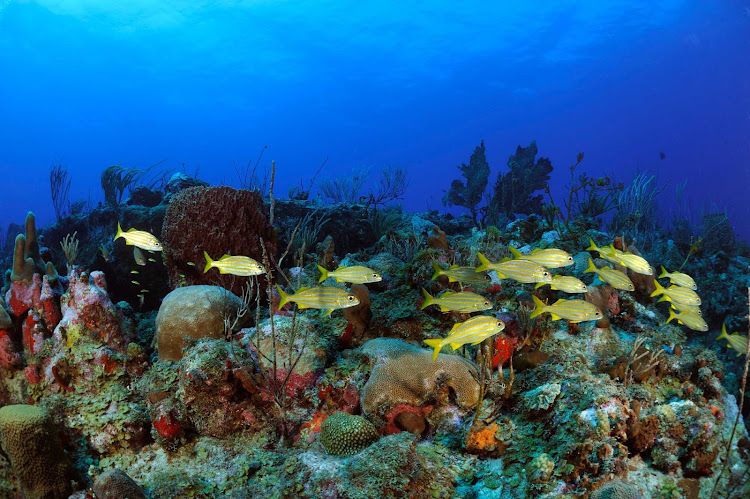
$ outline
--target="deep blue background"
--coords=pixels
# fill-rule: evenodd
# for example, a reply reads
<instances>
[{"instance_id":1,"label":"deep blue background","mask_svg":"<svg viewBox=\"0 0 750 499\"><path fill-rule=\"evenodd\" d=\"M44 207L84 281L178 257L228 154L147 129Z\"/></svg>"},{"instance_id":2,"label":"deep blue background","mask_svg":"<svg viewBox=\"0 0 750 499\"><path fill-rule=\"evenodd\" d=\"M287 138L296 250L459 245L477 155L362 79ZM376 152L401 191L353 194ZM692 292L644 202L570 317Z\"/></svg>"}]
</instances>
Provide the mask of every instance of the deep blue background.
<instances>
[{"instance_id":1,"label":"deep blue background","mask_svg":"<svg viewBox=\"0 0 750 499\"><path fill-rule=\"evenodd\" d=\"M698 217L713 203L728 212L735 229L750 240L750 3L743 1L573 1L527 2L458 2L368 2L378 6L358 7L337 0L224 2L72 1L0 2L0 225L22 221L27 210L34 210L43 224L54 220L48 181L50 164L62 161L72 174L71 199L102 200L98 174L111 163L142 168L167 158L166 166L200 172L201 179L237 186L234 162L243 165L268 144L264 160L277 160L279 197L302 177L309 178L326 157L330 158L321 176L336 177L359 165L403 165L409 169L411 181L405 206L409 211L440 207L443 193L481 139L485 140L493 180L517 145L536 139L542 155L552 158L554 191L558 196L569 179L567 168L580 150L585 152L584 170L596 176L612 172L627 181L638 167L657 174L660 182L671 181L661 200L667 219L675 200L674 185L688 179L686 193Z\"/></svg>"}]
</instances>

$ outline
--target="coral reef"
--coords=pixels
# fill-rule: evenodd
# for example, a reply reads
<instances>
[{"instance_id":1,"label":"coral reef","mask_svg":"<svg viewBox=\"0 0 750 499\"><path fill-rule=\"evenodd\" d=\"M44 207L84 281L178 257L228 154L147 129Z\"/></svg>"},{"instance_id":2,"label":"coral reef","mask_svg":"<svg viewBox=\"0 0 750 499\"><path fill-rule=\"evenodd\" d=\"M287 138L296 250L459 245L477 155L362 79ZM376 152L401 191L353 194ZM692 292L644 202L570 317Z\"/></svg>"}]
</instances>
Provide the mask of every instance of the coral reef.
<instances>
[{"instance_id":1,"label":"coral reef","mask_svg":"<svg viewBox=\"0 0 750 499\"><path fill-rule=\"evenodd\" d=\"M156 336L160 360L180 360L185 337L196 339L204 337L217 338L225 338L225 318L231 323L235 321L238 311L243 305L242 300L231 292L218 286L197 285L178 288L168 294L163 301L156 319ZM241 327L249 318L245 317L239 319Z\"/></svg>"},{"instance_id":2,"label":"coral reef","mask_svg":"<svg viewBox=\"0 0 750 499\"><path fill-rule=\"evenodd\" d=\"M44 499L67 498L72 491L70 484L71 475L68 468L68 464L49 414L43 408L27 405L6 405L0 409L0 441L18 478L25 497L32 499Z\"/></svg>"},{"instance_id":3,"label":"coral reef","mask_svg":"<svg viewBox=\"0 0 750 499\"><path fill-rule=\"evenodd\" d=\"M344 412L337 412L327 417L321 426L320 442L329 454L343 456L350 456L356 454L377 440L379 436L373 424L365 418Z\"/></svg>"}]
</instances>

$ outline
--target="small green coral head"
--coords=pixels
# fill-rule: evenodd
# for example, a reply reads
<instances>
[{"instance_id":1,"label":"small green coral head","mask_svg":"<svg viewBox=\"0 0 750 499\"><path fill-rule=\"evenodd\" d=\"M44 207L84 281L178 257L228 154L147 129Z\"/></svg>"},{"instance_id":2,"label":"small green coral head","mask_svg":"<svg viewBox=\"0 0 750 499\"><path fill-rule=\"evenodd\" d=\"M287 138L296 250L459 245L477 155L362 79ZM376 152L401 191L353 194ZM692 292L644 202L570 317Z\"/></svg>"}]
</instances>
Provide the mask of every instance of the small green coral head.
<instances>
[{"instance_id":1,"label":"small green coral head","mask_svg":"<svg viewBox=\"0 0 750 499\"><path fill-rule=\"evenodd\" d=\"M336 412L326 418L321 425L320 442L329 454L341 456L350 456L356 454L377 440L379 436L374 425L364 417L354 415L344 412Z\"/></svg>"}]
</instances>

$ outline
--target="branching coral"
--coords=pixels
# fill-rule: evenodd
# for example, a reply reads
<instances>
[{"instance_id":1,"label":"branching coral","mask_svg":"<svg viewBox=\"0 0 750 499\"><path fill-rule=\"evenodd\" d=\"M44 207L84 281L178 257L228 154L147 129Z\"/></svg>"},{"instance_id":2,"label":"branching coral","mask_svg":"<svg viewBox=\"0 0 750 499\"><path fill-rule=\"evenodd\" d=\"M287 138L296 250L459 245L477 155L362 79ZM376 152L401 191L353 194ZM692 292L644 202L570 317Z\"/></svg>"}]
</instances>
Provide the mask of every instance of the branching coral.
<instances>
[{"instance_id":1,"label":"branching coral","mask_svg":"<svg viewBox=\"0 0 750 499\"><path fill-rule=\"evenodd\" d=\"M463 164L459 167L465 180L465 183L458 179L453 180L449 189L442 200L444 205L451 206L455 205L464 207L470 210L474 223L477 224L478 206L482 199L483 194L487 186L490 169L485 156L485 147L483 141L475 149L471 156L469 165Z\"/></svg>"}]
</instances>

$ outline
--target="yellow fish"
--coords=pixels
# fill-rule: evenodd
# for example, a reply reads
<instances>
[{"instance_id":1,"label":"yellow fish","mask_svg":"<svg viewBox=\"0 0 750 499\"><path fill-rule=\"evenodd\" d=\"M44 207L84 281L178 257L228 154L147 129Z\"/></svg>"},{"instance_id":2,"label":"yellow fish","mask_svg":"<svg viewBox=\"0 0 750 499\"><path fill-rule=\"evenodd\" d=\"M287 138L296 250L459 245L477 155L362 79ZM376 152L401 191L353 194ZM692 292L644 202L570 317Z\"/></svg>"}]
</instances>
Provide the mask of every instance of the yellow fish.
<instances>
[{"instance_id":1,"label":"yellow fish","mask_svg":"<svg viewBox=\"0 0 750 499\"><path fill-rule=\"evenodd\" d=\"M654 271L647 261L643 257L627 252L620 252L616 257L622 265L632 270L637 273L645 275L653 275Z\"/></svg>"},{"instance_id":2,"label":"yellow fish","mask_svg":"<svg viewBox=\"0 0 750 499\"><path fill-rule=\"evenodd\" d=\"M371 269L364 266L357 266L339 267L334 271L329 271L318 264L318 268L321 273L319 281L321 283L330 277L334 277L336 281L360 284L378 282L382 280L382 277Z\"/></svg>"},{"instance_id":3,"label":"yellow fish","mask_svg":"<svg viewBox=\"0 0 750 499\"><path fill-rule=\"evenodd\" d=\"M671 308L681 312L690 312L702 316L702 313L699 307L695 305L691 305L673 301L671 303Z\"/></svg>"},{"instance_id":4,"label":"yellow fish","mask_svg":"<svg viewBox=\"0 0 750 499\"><path fill-rule=\"evenodd\" d=\"M476 345L488 338L502 331L505 326L504 322L494 317L480 315L469 319L463 322L454 324L447 337L443 339L428 339L423 341L428 345L433 348L433 361L436 361L438 355L443 346L450 345L454 351L466 344Z\"/></svg>"},{"instance_id":5,"label":"yellow fish","mask_svg":"<svg viewBox=\"0 0 750 499\"><path fill-rule=\"evenodd\" d=\"M574 263L572 256L568 253L562 250L554 248L542 249L534 249L529 255L524 255L514 248L509 246L508 248L515 259L531 261L546 268L556 268L568 266Z\"/></svg>"},{"instance_id":6,"label":"yellow fish","mask_svg":"<svg viewBox=\"0 0 750 499\"><path fill-rule=\"evenodd\" d=\"M552 276L548 270L536 263L526 260L506 260L496 263L491 262L482 254L478 252L478 255L481 265L476 268L476 272L480 272L488 270L495 270L499 278L504 279L510 278L519 282L524 283L551 282Z\"/></svg>"},{"instance_id":7,"label":"yellow fish","mask_svg":"<svg viewBox=\"0 0 750 499\"><path fill-rule=\"evenodd\" d=\"M682 304L697 306L701 305L701 300L695 291L688 288L673 285L668 288L664 288L658 281L654 280L655 287L656 287L655 291L650 294L651 298L661 294L664 295L659 301L663 301L678 302Z\"/></svg>"},{"instance_id":8,"label":"yellow fish","mask_svg":"<svg viewBox=\"0 0 750 499\"><path fill-rule=\"evenodd\" d=\"M535 304L535 308L530 315L530 319L547 312L551 314L552 320L566 319L573 323L585 321L597 320L602 318L602 312L594 305L584 300L574 299L570 300L560 299L552 305L546 305L537 296L531 295Z\"/></svg>"},{"instance_id":9,"label":"yellow fish","mask_svg":"<svg viewBox=\"0 0 750 499\"><path fill-rule=\"evenodd\" d=\"M203 251L207 263L204 269L204 274L214 267L218 269L221 274L230 274L238 276L253 276L266 273L265 267L253 259L245 256L236 256L224 255L219 259L215 261L211 259L207 252Z\"/></svg>"},{"instance_id":10,"label":"yellow fish","mask_svg":"<svg viewBox=\"0 0 750 499\"><path fill-rule=\"evenodd\" d=\"M289 302L295 302L300 309L309 308L316 308L325 310L324 316L330 315L334 309L348 308L359 304L359 299L345 290L341 288L330 286L304 287L299 288L297 292L293 294L287 294L277 283L277 289L281 297L278 307L280 308Z\"/></svg>"},{"instance_id":11,"label":"yellow fish","mask_svg":"<svg viewBox=\"0 0 750 499\"><path fill-rule=\"evenodd\" d=\"M121 237L125 240L127 245L133 245L141 249L149 251L162 251L163 247L156 237L145 231L140 231L132 228L127 231L123 231L118 221L117 232L114 241Z\"/></svg>"},{"instance_id":12,"label":"yellow fish","mask_svg":"<svg viewBox=\"0 0 750 499\"><path fill-rule=\"evenodd\" d=\"M609 267L604 267L600 269L596 267L591 258L589 258L589 266L583 273L594 273L599 276L601 280L611 285L613 288L623 290L632 291L634 290L634 286L631 280L623 273Z\"/></svg>"},{"instance_id":13,"label":"yellow fish","mask_svg":"<svg viewBox=\"0 0 750 499\"><path fill-rule=\"evenodd\" d=\"M693 330L705 332L709 329L707 324L701 316L690 312L683 312L676 315L674 310L670 309L669 317L666 322L668 323L675 318L679 323L688 327Z\"/></svg>"},{"instance_id":14,"label":"yellow fish","mask_svg":"<svg viewBox=\"0 0 750 499\"><path fill-rule=\"evenodd\" d=\"M687 274L680 272L673 272L671 273L667 272L664 266L661 267L662 272L657 278L669 278L673 284L687 288L693 290L697 290L697 285L691 276Z\"/></svg>"},{"instance_id":15,"label":"yellow fish","mask_svg":"<svg viewBox=\"0 0 750 499\"><path fill-rule=\"evenodd\" d=\"M738 356L740 355L747 354L748 343L748 339L747 335L737 333L729 334L727 332L725 324L722 324L722 334L716 339L718 340L723 338L727 340L727 346L730 347L736 351Z\"/></svg>"},{"instance_id":16,"label":"yellow fish","mask_svg":"<svg viewBox=\"0 0 750 499\"><path fill-rule=\"evenodd\" d=\"M456 282L478 284L487 284L491 282L491 277L485 272L477 272L475 268L476 267L452 265L447 269L442 269L437 262L433 260L432 264L434 271L431 280L435 279L443 275L448 277L449 282Z\"/></svg>"},{"instance_id":17,"label":"yellow fish","mask_svg":"<svg viewBox=\"0 0 750 499\"><path fill-rule=\"evenodd\" d=\"M587 285L575 277L560 275L555 275L549 283L541 282L543 283L536 283L535 290L547 284L549 284L552 289L562 291L568 293L585 293L589 291Z\"/></svg>"},{"instance_id":18,"label":"yellow fish","mask_svg":"<svg viewBox=\"0 0 750 499\"><path fill-rule=\"evenodd\" d=\"M590 239L590 246L585 251L594 251L598 252L601 258L616 264L620 265L619 255L623 253L612 246L601 248L597 246L593 241L593 239Z\"/></svg>"},{"instance_id":19,"label":"yellow fish","mask_svg":"<svg viewBox=\"0 0 750 499\"><path fill-rule=\"evenodd\" d=\"M422 287L422 292L424 296L424 301L421 306L422 310L431 305L437 305L442 312L455 311L465 313L469 313L493 308L491 302L484 297L475 293L465 291L461 292L446 291L441 295L437 297L433 297Z\"/></svg>"}]
</instances>

